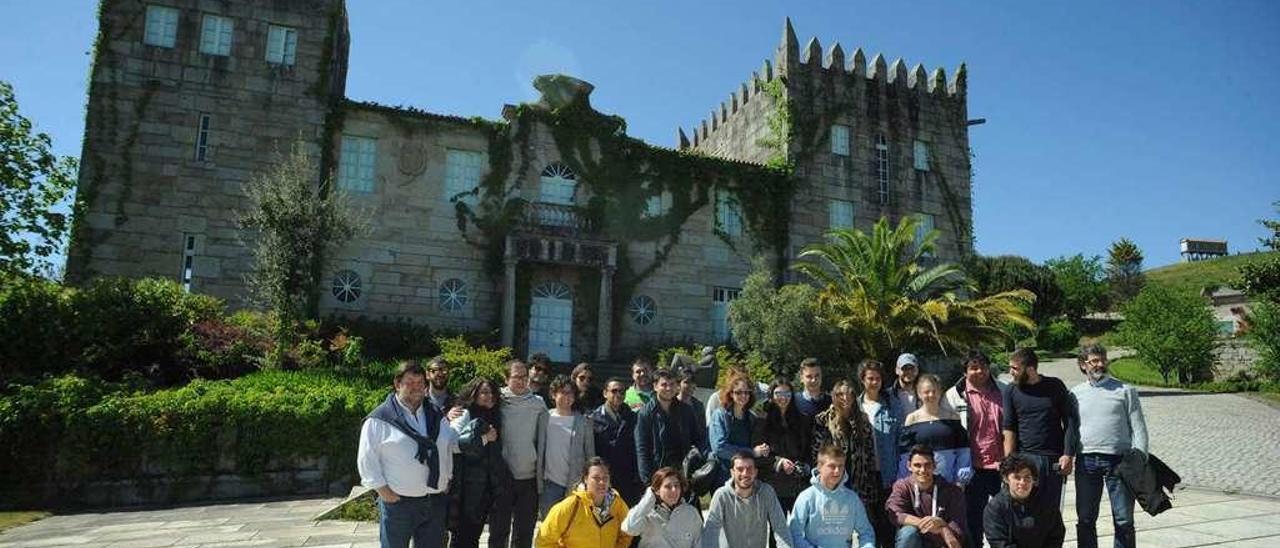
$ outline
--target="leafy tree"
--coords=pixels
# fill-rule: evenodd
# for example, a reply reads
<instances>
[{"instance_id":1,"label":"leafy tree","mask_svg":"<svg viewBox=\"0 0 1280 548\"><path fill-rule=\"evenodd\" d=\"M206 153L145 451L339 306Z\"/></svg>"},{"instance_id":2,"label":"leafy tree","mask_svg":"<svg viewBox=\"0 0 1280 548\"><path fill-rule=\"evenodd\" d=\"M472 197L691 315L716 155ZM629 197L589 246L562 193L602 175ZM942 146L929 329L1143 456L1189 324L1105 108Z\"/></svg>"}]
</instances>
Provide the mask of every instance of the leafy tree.
<instances>
[{"instance_id":1,"label":"leafy tree","mask_svg":"<svg viewBox=\"0 0 1280 548\"><path fill-rule=\"evenodd\" d=\"M65 199L74 187L77 175L77 162L71 157L58 158L51 151L51 139L46 133L33 133L32 123L20 114L12 86L0 80L0 273L50 271L51 266L46 259L58 251L68 230L67 215L53 211L54 206Z\"/></svg>"},{"instance_id":2,"label":"leafy tree","mask_svg":"<svg viewBox=\"0 0 1280 548\"><path fill-rule=\"evenodd\" d=\"M1007 338L1004 328L1010 322L1030 328L1035 325L1023 312L1035 297L1030 291L1019 289L973 299L965 298L975 289L955 263L943 263L927 268L921 265L921 257L934 252L938 231L929 231L918 248L914 244L917 219L907 215L893 228L885 217L877 222L870 234L854 229L841 229L828 232L828 242L808 246L800 253L803 260L793 267L813 279L819 287L818 299L819 313L827 323L838 328L863 355L887 361L902 351L951 353L972 346L1002 342Z\"/></svg>"},{"instance_id":3,"label":"leafy tree","mask_svg":"<svg viewBox=\"0 0 1280 548\"><path fill-rule=\"evenodd\" d=\"M762 262L757 262L756 268L746 279L740 296L730 303L728 313L735 340L744 351L758 354L777 373L792 372L805 357L818 357L823 363L832 364L852 361L842 355L839 334L831 325L823 323L818 316L818 289L808 284L789 284L778 288L773 284L774 276Z\"/></svg>"},{"instance_id":4,"label":"leafy tree","mask_svg":"<svg viewBox=\"0 0 1280 548\"><path fill-rule=\"evenodd\" d=\"M976 289L978 296L987 296L1018 289L1024 289L1032 292L1036 297L1029 316L1039 325L1046 325L1050 319L1062 313L1063 299L1063 291L1058 285L1054 272L1046 266L1036 264L1027 258L1013 255L995 256L982 256L974 255L965 260L962 266L966 274Z\"/></svg>"},{"instance_id":5,"label":"leafy tree","mask_svg":"<svg viewBox=\"0 0 1280 548\"><path fill-rule=\"evenodd\" d=\"M1194 293L1177 291L1156 285L1144 287L1123 309L1125 319L1119 327L1118 334L1122 343L1133 348L1143 360L1157 368L1167 383L1172 375L1183 385L1207 378L1211 372L1216 342L1216 325L1211 312L1205 301Z\"/></svg>"},{"instance_id":6,"label":"leafy tree","mask_svg":"<svg viewBox=\"0 0 1280 548\"><path fill-rule=\"evenodd\" d=\"M1270 301L1270 302L1280 304L1280 257L1271 257L1267 259L1252 263L1245 263L1238 268L1241 278L1234 286L1252 298Z\"/></svg>"},{"instance_id":7,"label":"leafy tree","mask_svg":"<svg viewBox=\"0 0 1280 548\"><path fill-rule=\"evenodd\" d=\"M304 143L294 143L290 155L280 158L269 171L252 177L244 186L250 205L240 220L242 227L253 231L250 243L254 256L254 268L249 277L249 284L254 296L276 314L279 320L275 330L276 345L268 360L268 365L279 366L283 361L284 353L293 346L301 320L314 317L325 257L362 231L362 224L341 192L331 192L331 178L317 178L319 170L313 157L306 152Z\"/></svg>"},{"instance_id":8,"label":"leafy tree","mask_svg":"<svg viewBox=\"0 0 1280 548\"><path fill-rule=\"evenodd\" d=\"M1259 357L1254 366L1255 370L1263 377L1272 381L1280 381L1280 304L1273 302L1259 302L1252 307L1248 316L1248 328L1245 335L1250 344L1258 353Z\"/></svg>"},{"instance_id":9,"label":"leafy tree","mask_svg":"<svg viewBox=\"0 0 1280 548\"><path fill-rule=\"evenodd\" d=\"M1074 323L1079 325L1083 317L1090 312L1101 310L1105 308L1107 288L1103 275L1102 259L1097 256L1087 258L1080 254L1069 257L1060 257L1046 261L1045 265L1053 271L1059 286L1063 292L1063 313Z\"/></svg>"},{"instance_id":10,"label":"leafy tree","mask_svg":"<svg viewBox=\"0 0 1280 548\"><path fill-rule=\"evenodd\" d=\"M1267 238L1258 238L1261 244L1274 251L1280 251L1280 219L1261 219L1257 221L1272 233ZM1280 212L1280 201L1275 201L1272 205L1276 208L1277 212Z\"/></svg>"},{"instance_id":11,"label":"leafy tree","mask_svg":"<svg viewBox=\"0 0 1280 548\"><path fill-rule=\"evenodd\" d=\"M1146 282L1142 270L1143 254L1136 244L1130 240L1122 237L1110 245L1106 269L1106 276L1111 292L1112 302L1116 304L1124 303L1136 296Z\"/></svg>"}]
</instances>

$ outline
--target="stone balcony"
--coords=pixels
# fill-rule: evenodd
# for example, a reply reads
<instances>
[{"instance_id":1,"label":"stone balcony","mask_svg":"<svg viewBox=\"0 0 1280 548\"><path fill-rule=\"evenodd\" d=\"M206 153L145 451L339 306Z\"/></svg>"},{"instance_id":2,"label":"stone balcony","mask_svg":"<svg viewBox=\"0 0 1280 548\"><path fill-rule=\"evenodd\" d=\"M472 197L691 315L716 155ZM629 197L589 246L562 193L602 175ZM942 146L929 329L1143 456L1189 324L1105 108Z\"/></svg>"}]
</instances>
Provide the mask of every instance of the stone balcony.
<instances>
[{"instance_id":1,"label":"stone balcony","mask_svg":"<svg viewBox=\"0 0 1280 548\"><path fill-rule=\"evenodd\" d=\"M524 262L533 262L604 268L613 268L616 264L616 243L601 238L593 222L584 216L573 206L545 203L531 203L526 206L523 218L508 238L507 246L509 258Z\"/></svg>"}]
</instances>

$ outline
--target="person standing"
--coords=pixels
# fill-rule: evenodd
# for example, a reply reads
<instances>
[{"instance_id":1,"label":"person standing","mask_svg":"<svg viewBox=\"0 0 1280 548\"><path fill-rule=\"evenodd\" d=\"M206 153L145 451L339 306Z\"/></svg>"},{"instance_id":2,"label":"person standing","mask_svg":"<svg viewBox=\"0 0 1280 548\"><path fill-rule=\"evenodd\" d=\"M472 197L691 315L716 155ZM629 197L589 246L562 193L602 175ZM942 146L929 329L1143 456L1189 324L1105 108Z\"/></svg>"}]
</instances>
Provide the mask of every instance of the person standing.
<instances>
[{"instance_id":1,"label":"person standing","mask_svg":"<svg viewBox=\"0 0 1280 548\"><path fill-rule=\"evenodd\" d=\"M702 436L703 429L691 408L676 397L676 383L670 371L663 369L654 374L654 396L638 413L635 435L635 441L640 482L645 485L650 482L655 471L666 466L680 467L689 450L696 447L704 454L708 453L709 447L706 437Z\"/></svg>"},{"instance_id":2,"label":"person standing","mask_svg":"<svg viewBox=\"0 0 1280 548\"><path fill-rule=\"evenodd\" d=\"M811 479L812 464L809 454L811 443L812 427L808 418L801 414L794 404L793 384L785 377L777 376L769 386L770 399L762 405L762 415L763 431L763 441L770 449L770 456L762 461L765 473L764 478L774 489L785 512L791 512L797 496L807 487Z\"/></svg>"},{"instance_id":3,"label":"person standing","mask_svg":"<svg viewBox=\"0 0 1280 548\"><path fill-rule=\"evenodd\" d=\"M885 506L898 530L895 543L897 548L920 548L924 546L954 548L963 548L966 534L964 500L962 490L935 473L935 464L933 452L927 445L917 445L910 450L909 457L910 475L896 482Z\"/></svg>"},{"instance_id":4,"label":"person standing","mask_svg":"<svg viewBox=\"0 0 1280 548\"><path fill-rule=\"evenodd\" d=\"M551 377L551 362L549 356L545 353L539 352L531 355L528 363L529 371L529 389L543 399L547 408L553 407L553 402L551 396L548 391L549 384Z\"/></svg>"},{"instance_id":5,"label":"person standing","mask_svg":"<svg viewBox=\"0 0 1280 548\"><path fill-rule=\"evenodd\" d=\"M629 507L639 502L642 489L638 473L637 456L635 445L635 430L637 422L637 413L624 403L626 384L621 378L611 378L606 382L604 392L605 402L594 410L590 416L593 422L596 452L610 467L613 487L623 498Z\"/></svg>"},{"instance_id":6,"label":"person standing","mask_svg":"<svg viewBox=\"0 0 1280 548\"><path fill-rule=\"evenodd\" d=\"M1003 402L1002 435L1005 454L1024 453L1031 459L1039 473L1037 495L1053 504L1060 504L1065 478L1072 470L1079 437L1078 429L1079 417L1074 398L1060 379L1038 374L1038 358L1032 350L1021 347L1010 356L1010 372L1015 382L1006 393Z\"/></svg>"},{"instance_id":7,"label":"person standing","mask_svg":"<svg viewBox=\"0 0 1280 548\"><path fill-rule=\"evenodd\" d=\"M577 389L578 396L574 405L575 410L585 415L589 414L601 405L604 401L601 390L594 385L594 371L590 363L583 362L574 367L570 375Z\"/></svg>"},{"instance_id":8,"label":"person standing","mask_svg":"<svg viewBox=\"0 0 1280 548\"><path fill-rule=\"evenodd\" d=\"M799 376L804 389L794 398L794 403L800 413L811 419L828 408L832 401L831 395L823 391L823 370L816 358L809 357L801 361L799 369Z\"/></svg>"},{"instance_id":9,"label":"person standing","mask_svg":"<svg viewBox=\"0 0 1280 548\"><path fill-rule=\"evenodd\" d=\"M1136 544L1134 524L1134 494L1117 475L1117 470L1126 453L1132 450L1148 453L1147 429L1137 390L1110 376L1106 348L1094 343L1081 349L1077 360L1087 380L1071 390L1078 403L1080 419L1079 431L1081 447L1076 475L1077 545L1083 548L1097 548L1096 524L1104 484L1109 498L1114 528L1114 547L1119 548L1133 548Z\"/></svg>"},{"instance_id":10,"label":"person standing","mask_svg":"<svg viewBox=\"0 0 1280 548\"><path fill-rule=\"evenodd\" d=\"M740 451L732 457L731 478L713 494L702 533L701 548L767 548L771 535L778 548L791 548L791 535L783 511L771 486L758 481L754 455L748 451Z\"/></svg>"},{"instance_id":11,"label":"person standing","mask_svg":"<svg viewBox=\"0 0 1280 548\"><path fill-rule=\"evenodd\" d=\"M511 491L507 496L499 497L489 531L491 548L505 548L510 537L510 548L529 548L532 544L541 484L544 471L541 457L544 453L540 444L545 439L549 416L544 399L529 389L529 369L523 361L516 359L507 363L507 386L502 391L501 418L504 429L500 438L503 454L513 478Z\"/></svg>"},{"instance_id":12,"label":"person standing","mask_svg":"<svg viewBox=\"0 0 1280 548\"><path fill-rule=\"evenodd\" d=\"M812 476L811 485L799 495L789 519L789 527L794 546L798 548L848 548L854 532L858 539L856 546L863 548L873 548L876 544L876 534L862 502L856 494L844 484L846 456L839 447L828 445L819 450L817 465Z\"/></svg>"},{"instance_id":13,"label":"person standing","mask_svg":"<svg viewBox=\"0 0 1280 548\"><path fill-rule=\"evenodd\" d=\"M854 387L849 380L841 380L832 388L832 406L815 417L813 427L811 459L815 460L822 447L829 444L839 447L846 454L846 484L858 494L874 520L874 508L883 508L884 493L877 464L872 427L865 414L855 407Z\"/></svg>"},{"instance_id":14,"label":"person standing","mask_svg":"<svg viewBox=\"0 0 1280 548\"><path fill-rule=\"evenodd\" d=\"M973 477L965 487L967 530L970 548L981 548L983 541L983 512L990 497L995 496L1001 489L1002 481L999 470L1000 464L1005 457L1001 429L1003 417L1003 395L1009 387L992 375L989 358L981 350L968 351L962 362L965 368L962 377L946 393L946 404L956 411L968 434Z\"/></svg>"},{"instance_id":15,"label":"person standing","mask_svg":"<svg viewBox=\"0 0 1280 548\"><path fill-rule=\"evenodd\" d=\"M940 379L931 373L919 377L916 383L920 408L908 415L904 424L899 445L900 457L899 477L906 477L909 473L909 453L916 445L926 445L932 449L936 473L951 483L962 486L968 483L973 475L968 437L956 412L941 403L943 393Z\"/></svg>"},{"instance_id":16,"label":"person standing","mask_svg":"<svg viewBox=\"0 0 1280 548\"><path fill-rule=\"evenodd\" d=\"M631 369L633 383L626 393L625 402L634 410L638 410L653 399L654 395L653 368L652 364L647 358L638 357L633 361Z\"/></svg>"},{"instance_id":17,"label":"person standing","mask_svg":"<svg viewBox=\"0 0 1280 548\"><path fill-rule=\"evenodd\" d=\"M494 519L497 500L512 491L512 477L502 454L502 447L498 439L501 431L500 388L490 379L477 378L461 391L462 414L451 422L459 434L458 446L460 451L455 461L456 501L458 505L457 520L450 544L451 548L477 548L479 538L486 523Z\"/></svg>"},{"instance_id":18,"label":"person standing","mask_svg":"<svg viewBox=\"0 0 1280 548\"><path fill-rule=\"evenodd\" d=\"M726 389L721 392L721 408L716 410L710 428L710 444L712 452L720 463L720 474L719 481L723 482L729 478L730 462L733 456L743 451L752 453L755 458L762 459L770 457L770 446L766 443L757 443L754 438L756 417L752 411L755 403L755 390L749 377L738 375L731 378L726 384Z\"/></svg>"},{"instance_id":19,"label":"person standing","mask_svg":"<svg viewBox=\"0 0 1280 548\"><path fill-rule=\"evenodd\" d=\"M902 418L898 412L899 400L890 396L883 387L884 367L879 361L865 359L859 365L857 374L865 390L857 399L859 409L867 418L872 428L875 456L881 488L878 492L886 495L898 477L899 440L901 435ZM866 508L875 529L878 542L884 546L891 545L895 530L884 508L882 497Z\"/></svg>"},{"instance_id":20,"label":"person standing","mask_svg":"<svg viewBox=\"0 0 1280 548\"><path fill-rule=\"evenodd\" d=\"M919 360L913 353L902 353L897 359L895 368L897 377L890 389L890 395L898 400L898 407L901 419L905 419L906 415L918 409L919 405L915 383L920 371Z\"/></svg>"},{"instance_id":21,"label":"person standing","mask_svg":"<svg viewBox=\"0 0 1280 548\"><path fill-rule=\"evenodd\" d=\"M540 456L543 471L540 498L539 515L544 516L554 504L564 498L573 480L577 479L575 471L581 471L588 459L595 456L593 424L591 420L573 409L577 393L575 384L570 378L560 375L550 382L549 390L554 406L549 413L547 428L543 431L545 437L539 440Z\"/></svg>"},{"instance_id":22,"label":"person standing","mask_svg":"<svg viewBox=\"0 0 1280 548\"><path fill-rule=\"evenodd\" d=\"M1060 548L1064 545L1065 529L1058 504L1040 500L1033 493L1039 475L1032 460L1023 455L1014 454L1006 457L1001 463L999 473L1006 487L991 499L984 510L983 519L985 536L992 548Z\"/></svg>"},{"instance_id":23,"label":"person standing","mask_svg":"<svg viewBox=\"0 0 1280 548\"><path fill-rule=\"evenodd\" d=\"M443 413L455 406L455 398L449 391L448 380L450 365L442 356L437 356L429 361L426 368L428 383L427 401L438 411Z\"/></svg>"},{"instance_id":24,"label":"person standing","mask_svg":"<svg viewBox=\"0 0 1280 548\"><path fill-rule=\"evenodd\" d=\"M538 531L536 548L629 548L632 538L621 530L621 524L628 512L628 507L610 487L610 468L601 458L593 457L587 461L581 476L581 481L570 495L557 503L549 510Z\"/></svg>"},{"instance_id":25,"label":"person standing","mask_svg":"<svg viewBox=\"0 0 1280 548\"><path fill-rule=\"evenodd\" d=\"M638 505L631 507L622 525L622 531L634 537L639 537L638 548L696 548L700 545L703 520L697 508L686 502L687 483L678 470L672 467L664 467L654 473L651 487L646 490Z\"/></svg>"},{"instance_id":26,"label":"person standing","mask_svg":"<svg viewBox=\"0 0 1280 548\"><path fill-rule=\"evenodd\" d=\"M408 548L411 538L415 546L443 547L446 541L448 514L448 487L453 469L453 451L458 448L457 434L442 413L424 401L428 383L425 371L417 361L404 361L399 364L393 380L393 392L365 418L361 428L357 454L357 465L362 485L376 491L378 496L380 545L384 548Z\"/></svg>"},{"instance_id":27,"label":"person standing","mask_svg":"<svg viewBox=\"0 0 1280 548\"><path fill-rule=\"evenodd\" d=\"M688 368L681 367L672 370L679 387L677 397L683 403L689 406L693 410L695 417L702 418L706 413L706 407L703 401L696 397L697 386L694 371Z\"/></svg>"}]
</instances>

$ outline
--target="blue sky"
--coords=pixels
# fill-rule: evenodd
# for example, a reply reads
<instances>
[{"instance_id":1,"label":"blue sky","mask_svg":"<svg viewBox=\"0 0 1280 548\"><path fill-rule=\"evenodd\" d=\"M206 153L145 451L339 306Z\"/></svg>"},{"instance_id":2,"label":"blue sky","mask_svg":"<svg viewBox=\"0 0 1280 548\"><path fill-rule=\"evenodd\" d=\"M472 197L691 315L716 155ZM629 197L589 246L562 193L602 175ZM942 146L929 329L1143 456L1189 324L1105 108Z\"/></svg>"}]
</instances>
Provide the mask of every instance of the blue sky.
<instances>
[{"instance_id":1,"label":"blue sky","mask_svg":"<svg viewBox=\"0 0 1280 548\"><path fill-rule=\"evenodd\" d=\"M1263 230L1254 220L1276 215L1270 203L1280 199L1280 101L1280 1L1161 2L770 2L760 1L640 2L349 0L352 47L347 95L355 99L410 105L441 113L498 118L503 104L535 99L530 78L542 72L569 72L593 83L595 108L627 118L630 134L660 145L673 146L676 127L697 124L771 55L781 36L784 17L791 16L802 44L816 35L825 48L837 40L848 53L855 48L953 72L960 62L969 64L969 117L989 120L970 130L975 157L974 214L979 253L1025 255L1037 261L1073 253L1104 254L1110 242L1123 235L1136 241L1146 254L1148 267L1176 262L1180 237L1228 238L1233 252L1255 249ZM79 156L90 48L96 27L94 4L86 0L0 0L0 18L11 22L0 36L0 77L14 85L23 113L51 136L59 154Z\"/></svg>"}]
</instances>

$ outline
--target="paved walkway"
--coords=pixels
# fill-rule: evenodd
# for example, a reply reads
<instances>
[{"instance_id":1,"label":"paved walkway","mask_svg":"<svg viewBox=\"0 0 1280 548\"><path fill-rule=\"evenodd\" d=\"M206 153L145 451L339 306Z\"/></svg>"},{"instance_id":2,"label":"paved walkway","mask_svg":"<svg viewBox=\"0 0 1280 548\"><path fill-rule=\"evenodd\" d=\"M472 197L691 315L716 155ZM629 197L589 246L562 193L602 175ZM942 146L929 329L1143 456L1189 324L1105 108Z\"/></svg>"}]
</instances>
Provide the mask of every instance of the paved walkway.
<instances>
[{"instance_id":1,"label":"paved walkway","mask_svg":"<svg viewBox=\"0 0 1280 548\"><path fill-rule=\"evenodd\" d=\"M1154 452L1171 465L1193 488L1178 492L1173 509L1153 518L1141 512L1136 518L1139 545L1158 548L1218 546L1280 548L1280 493L1280 410L1234 395L1194 394L1173 390L1143 388L1143 399ZM378 546L376 524L328 521L315 523L310 519L334 503L334 499L301 500L196 506L158 510L118 511L55 516L0 534L0 548L110 547L114 548L327 547L360 548ZM1071 387L1082 379L1071 359L1043 363L1041 372L1059 377ZM1064 516L1067 521L1067 547L1075 547L1074 489L1069 481ZM1099 526L1100 546L1110 546L1109 510L1104 500Z\"/></svg>"}]
</instances>

